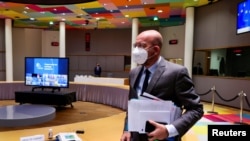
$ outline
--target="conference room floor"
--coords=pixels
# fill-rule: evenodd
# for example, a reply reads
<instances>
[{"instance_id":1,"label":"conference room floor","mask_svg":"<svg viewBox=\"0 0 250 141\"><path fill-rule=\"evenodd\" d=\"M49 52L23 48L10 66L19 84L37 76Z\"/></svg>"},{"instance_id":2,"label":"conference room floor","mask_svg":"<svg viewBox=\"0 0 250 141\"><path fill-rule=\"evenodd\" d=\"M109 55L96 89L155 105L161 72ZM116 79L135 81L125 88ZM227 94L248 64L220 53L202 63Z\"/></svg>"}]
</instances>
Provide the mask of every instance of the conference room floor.
<instances>
[{"instance_id":1,"label":"conference room floor","mask_svg":"<svg viewBox=\"0 0 250 141\"><path fill-rule=\"evenodd\" d=\"M105 105L87 102L78 101L72 104L75 106L73 108L69 107L57 108L56 118L51 121L37 125L25 127L0 127L0 140L19 141L20 137L24 137L36 135L45 135L46 140L48 137L48 131L51 127L55 136L57 133L66 132L73 132L77 130L83 130L86 132L83 134L78 134L80 138L84 141L101 141L99 140L108 141L119 141L120 137L122 133L123 126L123 122L125 115L125 111L109 106ZM231 113L239 113L241 110L237 109L220 105L215 105L214 108L217 111L231 111ZM0 106L11 105L17 105L14 100L0 100ZM211 103L203 102L205 112L210 111L212 108ZM193 138L191 134L187 133L183 138L183 141L187 141ZM250 111L243 111L247 113L250 113Z\"/></svg>"}]
</instances>

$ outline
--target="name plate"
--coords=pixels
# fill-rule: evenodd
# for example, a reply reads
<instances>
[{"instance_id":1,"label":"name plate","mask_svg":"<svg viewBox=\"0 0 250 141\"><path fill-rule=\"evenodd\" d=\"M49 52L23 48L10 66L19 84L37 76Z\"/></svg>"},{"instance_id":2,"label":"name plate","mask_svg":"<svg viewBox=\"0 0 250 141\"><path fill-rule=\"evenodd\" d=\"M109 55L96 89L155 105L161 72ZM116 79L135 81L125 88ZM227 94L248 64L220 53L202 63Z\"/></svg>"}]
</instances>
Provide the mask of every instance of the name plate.
<instances>
[{"instance_id":1,"label":"name plate","mask_svg":"<svg viewBox=\"0 0 250 141\"><path fill-rule=\"evenodd\" d=\"M43 135L35 135L33 136L22 137L21 136L20 141L45 141L45 136Z\"/></svg>"}]
</instances>

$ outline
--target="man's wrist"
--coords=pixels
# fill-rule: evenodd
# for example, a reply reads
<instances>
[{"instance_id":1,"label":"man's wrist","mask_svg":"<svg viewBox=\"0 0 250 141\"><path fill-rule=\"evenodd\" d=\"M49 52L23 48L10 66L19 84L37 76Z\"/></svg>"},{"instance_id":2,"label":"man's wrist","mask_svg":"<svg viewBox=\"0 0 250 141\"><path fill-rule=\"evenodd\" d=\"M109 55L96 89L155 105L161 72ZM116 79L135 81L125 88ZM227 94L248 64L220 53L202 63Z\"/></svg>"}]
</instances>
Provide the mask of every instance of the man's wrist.
<instances>
[{"instance_id":1,"label":"man's wrist","mask_svg":"<svg viewBox=\"0 0 250 141\"><path fill-rule=\"evenodd\" d=\"M178 135L179 134L175 127L171 124L167 124L169 125L165 125L166 129L168 133L168 137L173 137Z\"/></svg>"}]
</instances>

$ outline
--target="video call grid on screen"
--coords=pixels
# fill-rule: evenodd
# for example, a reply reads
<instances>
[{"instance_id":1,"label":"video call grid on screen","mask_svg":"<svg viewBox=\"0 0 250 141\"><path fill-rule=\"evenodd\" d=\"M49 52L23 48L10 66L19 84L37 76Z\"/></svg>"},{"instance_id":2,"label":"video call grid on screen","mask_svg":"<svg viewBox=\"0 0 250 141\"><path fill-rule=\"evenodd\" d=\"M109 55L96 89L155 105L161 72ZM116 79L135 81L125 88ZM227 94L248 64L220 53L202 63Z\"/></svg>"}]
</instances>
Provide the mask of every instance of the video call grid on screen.
<instances>
[{"instance_id":1,"label":"video call grid on screen","mask_svg":"<svg viewBox=\"0 0 250 141\"><path fill-rule=\"evenodd\" d=\"M25 83L26 85L35 86L57 87L68 87L69 83L68 81L69 69L69 59L67 58L46 57L45 57L26 57L25 60Z\"/></svg>"}]
</instances>

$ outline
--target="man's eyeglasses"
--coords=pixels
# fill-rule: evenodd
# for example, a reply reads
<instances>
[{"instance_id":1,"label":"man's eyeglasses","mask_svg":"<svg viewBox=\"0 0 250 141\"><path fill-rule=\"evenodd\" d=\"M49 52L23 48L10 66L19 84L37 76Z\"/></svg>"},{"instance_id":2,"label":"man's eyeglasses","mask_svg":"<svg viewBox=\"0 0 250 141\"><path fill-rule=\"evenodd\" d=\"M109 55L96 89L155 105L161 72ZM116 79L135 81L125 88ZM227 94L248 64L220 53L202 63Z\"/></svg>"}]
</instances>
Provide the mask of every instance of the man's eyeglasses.
<instances>
[{"instance_id":1,"label":"man's eyeglasses","mask_svg":"<svg viewBox=\"0 0 250 141\"><path fill-rule=\"evenodd\" d=\"M141 48L145 48L149 46L151 46L151 44L141 43L134 43L133 45L134 49L136 47Z\"/></svg>"}]
</instances>

